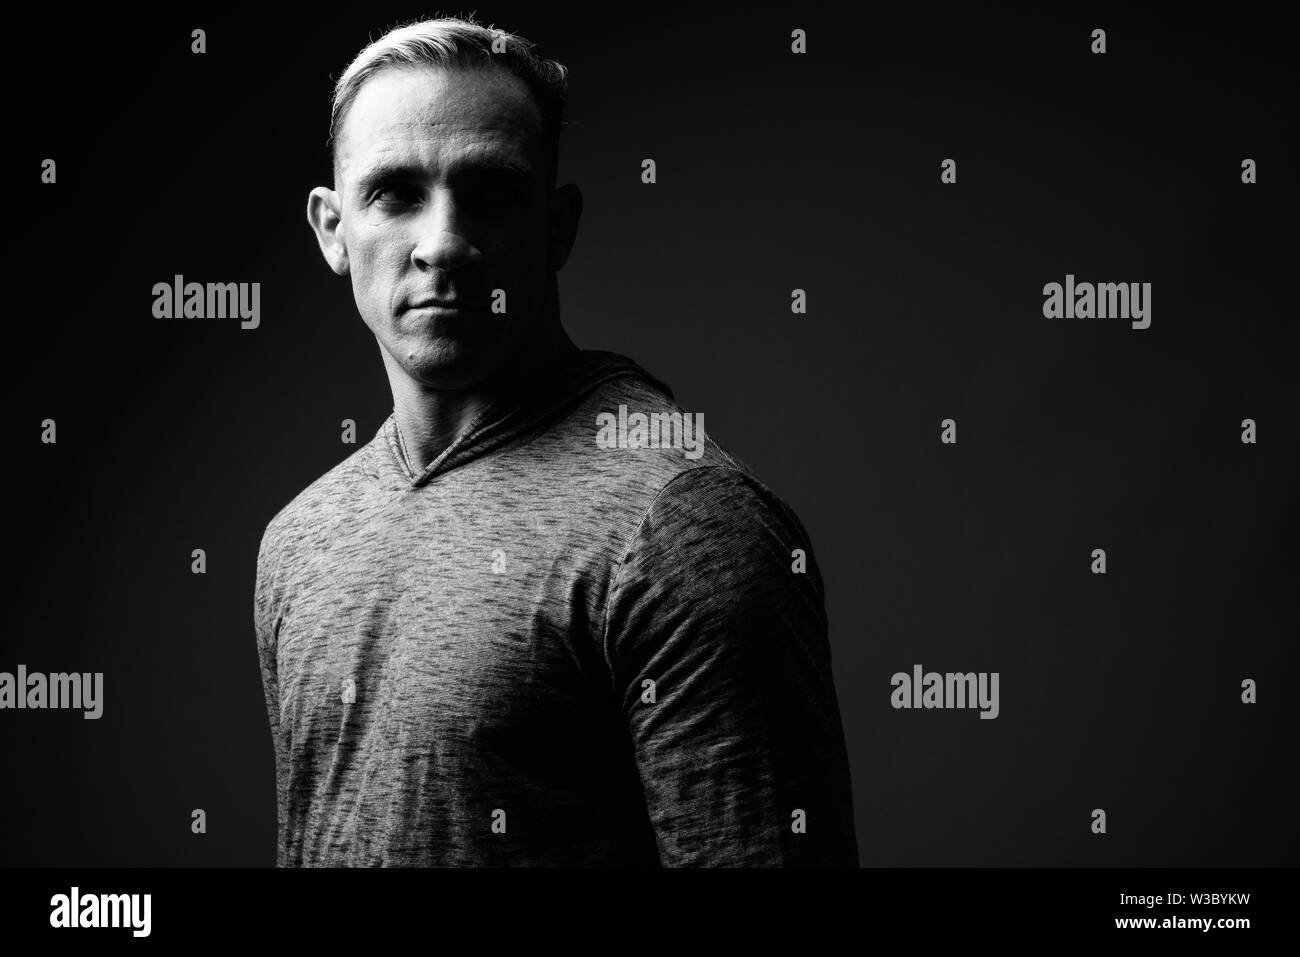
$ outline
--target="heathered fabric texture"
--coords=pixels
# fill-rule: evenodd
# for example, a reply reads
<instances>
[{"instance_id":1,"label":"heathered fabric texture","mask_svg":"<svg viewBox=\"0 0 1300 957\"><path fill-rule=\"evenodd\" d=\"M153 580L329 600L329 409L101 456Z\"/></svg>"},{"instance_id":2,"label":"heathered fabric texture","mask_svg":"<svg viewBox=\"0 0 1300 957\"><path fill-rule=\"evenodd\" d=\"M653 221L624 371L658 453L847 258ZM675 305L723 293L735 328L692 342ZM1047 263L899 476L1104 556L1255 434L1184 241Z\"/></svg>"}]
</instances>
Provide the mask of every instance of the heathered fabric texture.
<instances>
[{"instance_id":1,"label":"heathered fabric texture","mask_svg":"<svg viewBox=\"0 0 1300 957\"><path fill-rule=\"evenodd\" d=\"M371 441L312 484L269 522L260 547L255 600L257 642L277 764L278 866L717 866L858 865L846 751L831 670L822 577L799 519L745 466L709 438L702 458L687 459L682 448L600 449L596 443L598 413L683 411L668 388L624 356L583 350L569 358L523 400L490 411L418 476L409 472L392 415ZM792 572L794 549L806 552L807 573Z\"/></svg>"}]
</instances>

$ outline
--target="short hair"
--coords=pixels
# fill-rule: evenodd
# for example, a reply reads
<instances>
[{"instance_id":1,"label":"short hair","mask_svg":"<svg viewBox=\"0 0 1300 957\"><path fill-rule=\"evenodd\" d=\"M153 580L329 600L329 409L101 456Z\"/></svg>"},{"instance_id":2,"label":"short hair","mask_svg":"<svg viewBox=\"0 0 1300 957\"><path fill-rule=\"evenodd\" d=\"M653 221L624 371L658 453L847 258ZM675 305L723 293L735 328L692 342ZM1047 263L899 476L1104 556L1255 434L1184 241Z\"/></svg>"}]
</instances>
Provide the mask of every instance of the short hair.
<instances>
[{"instance_id":1,"label":"short hair","mask_svg":"<svg viewBox=\"0 0 1300 957\"><path fill-rule=\"evenodd\" d=\"M425 64L446 68L468 68L497 64L524 82L541 114L543 146L549 181L553 187L557 173L559 138L568 91L568 69L557 61L536 56L532 51L533 43L516 34L477 23L471 16L430 19L394 28L362 50L335 82L328 144L333 168L337 168L338 142L345 116L366 80L387 67Z\"/></svg>"}]
</instances>

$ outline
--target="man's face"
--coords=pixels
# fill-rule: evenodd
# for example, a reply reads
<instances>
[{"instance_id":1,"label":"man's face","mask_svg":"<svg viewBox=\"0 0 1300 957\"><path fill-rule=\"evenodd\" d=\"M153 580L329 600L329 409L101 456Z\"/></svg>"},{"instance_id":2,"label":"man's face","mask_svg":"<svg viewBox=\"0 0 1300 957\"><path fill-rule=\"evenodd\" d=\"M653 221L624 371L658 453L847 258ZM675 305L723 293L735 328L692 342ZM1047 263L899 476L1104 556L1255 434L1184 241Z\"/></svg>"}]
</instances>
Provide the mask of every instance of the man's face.
<instances>
[{"instance_id":1,"label":"man's face","mask_svg":"<svg viewBox=\"0 0 1300 957\"><path fill-rule=\"evenodd\" d=\"M435 389L464 389L476 385L498 368L542 316L548 280L548 189L540 115L523 82L501 69L385 68L364 83L348 111L339 134L334 201L337 205L336 258L325 252L337 272L349 273L358 310L393 363L418 382ZM505 313L492 312L493 290L503 290Z\"/></svg>"}]
</instances>

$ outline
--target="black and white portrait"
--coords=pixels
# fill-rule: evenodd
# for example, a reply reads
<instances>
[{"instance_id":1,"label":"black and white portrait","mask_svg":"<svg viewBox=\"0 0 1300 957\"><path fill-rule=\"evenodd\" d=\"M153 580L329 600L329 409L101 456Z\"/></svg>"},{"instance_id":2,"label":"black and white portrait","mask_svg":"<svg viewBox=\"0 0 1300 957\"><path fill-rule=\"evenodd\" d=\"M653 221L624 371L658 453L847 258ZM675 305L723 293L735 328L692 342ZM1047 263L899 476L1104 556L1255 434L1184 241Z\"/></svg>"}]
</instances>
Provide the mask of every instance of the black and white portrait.
<instances>
[{"instance_id":1,"label":"black and white portrait","mask_svg":"<svg viewBox=\"0 0 1300 957\"><path fill-rule=\"evenodd\" d=\"M828 946L896 936L913 946L1191 937L1241 943L1285 925L1285 872L1300 862L1296 761L1298 388L1291 284L1296 256L1296 58L1285 10L1248 2L1217 11L1097 4L1066 6L720 3L688 8L503 1L485 6L17 8L10 13L6 373L4 621L0 622L0 923L15 948L150 937L166 946L404 947L415 928L505 951L585 944L707 948L701 927L726 935L726 949L781 949L776 929Z\"/></svg>"}]
</instances>

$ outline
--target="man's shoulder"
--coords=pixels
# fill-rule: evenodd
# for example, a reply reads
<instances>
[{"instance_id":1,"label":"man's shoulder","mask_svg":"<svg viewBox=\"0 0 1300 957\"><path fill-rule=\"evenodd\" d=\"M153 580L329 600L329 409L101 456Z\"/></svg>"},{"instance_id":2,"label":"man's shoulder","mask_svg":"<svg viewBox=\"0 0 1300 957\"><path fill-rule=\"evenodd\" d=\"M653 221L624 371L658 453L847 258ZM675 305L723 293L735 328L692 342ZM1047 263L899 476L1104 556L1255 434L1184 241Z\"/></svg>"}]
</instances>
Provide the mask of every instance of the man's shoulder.
<instances>
[{"instance_id":1,"label":"man's shoulder","mask_svg":"<svg viewBox=\"0 0 1300 957\"><path fill-rule=\"evenodd\" d=\"M726 467L753 475L752 470L710 433L703 412L684 408L671 394L651 380L630 375L616 377L603 382L567 411L563 421L552 435L554 441L577 453L573 460L577 471L587 479L621 493L640 487L656 493L680 474L701 468Z\"/></svg>"},{"instance_id":2,"label":"man's shoulder","mask_svg":"<svg viewBox=\"0 0 1300 957\"><path fill-rule=\"evenodd\" d=\"M366 479L367 464L371 461L372 447L379 439L378 433L371 441L361 446L310 483L298 493L271 518L263 533L259 554L263 560L281 551L288 544L308 536L327 533L334 517L354 511L358 497L369 485Z\"/></svg>"},{"instance_id":3,"label":"man's shoulder","mask_svg":"<svg viewBox=\"0 0 1300 957\"><path fill-rule=\"evenodd\" d=\"M655 508L662 515L666 509L684 510L690 514L725 519L760 512L778 513L782 520L798 521L784 500L744 461L709 432L703 413L686 408L652 381L631 375L608 380L583 398L565 417L557 440L577 449L571 478L594 500L639 522Z\"/></svg>"}]
</instances>

